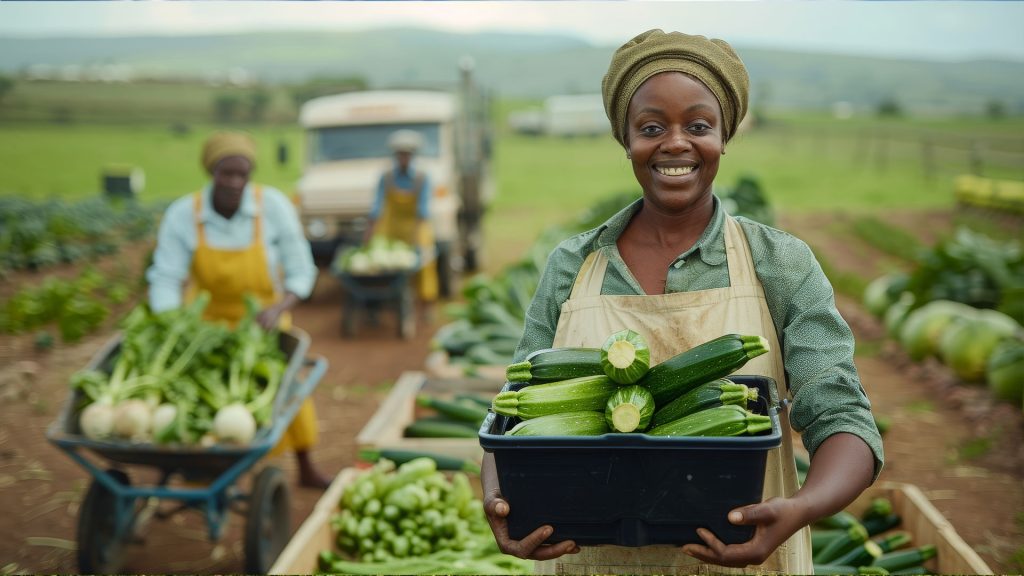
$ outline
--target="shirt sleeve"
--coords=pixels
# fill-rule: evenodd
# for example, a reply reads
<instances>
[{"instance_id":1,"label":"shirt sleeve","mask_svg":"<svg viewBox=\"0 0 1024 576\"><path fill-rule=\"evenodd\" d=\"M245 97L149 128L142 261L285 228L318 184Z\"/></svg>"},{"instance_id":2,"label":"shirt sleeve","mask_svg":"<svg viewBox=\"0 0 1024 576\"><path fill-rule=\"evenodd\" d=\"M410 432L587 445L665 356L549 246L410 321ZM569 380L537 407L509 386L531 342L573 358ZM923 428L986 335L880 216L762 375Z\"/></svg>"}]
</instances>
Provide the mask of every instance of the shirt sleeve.
<instances>
[{"instance_id":1,"label":"shirt sleeve","mask_svg":"<svg viewBox=\"0 0 1024 576\"><path fill-rule=\"evenodd\" d=\"M383 205L385 193L385 188L384 183L385 177L381 174L378 184L372 207L368 217L375 222L380 216Z\"/></svg>"},{"instance_id":2,"label":"shirt sleeve","mask_svg":"<svg viewBox=\"0 0 1024 576\"><path fill-rule=\"evenodd\" d=\"M568 299L577 274L583 262L582 258L563 243L556 248L548 257L545 268L541 275L536 292L526 312L524 332L514 355L514 362L521 361L532 352L552 346L562 304Z\"/></svg>"},{"instance_id":3,"label":"shirt sleeve","mask_svg":"<svg viewBox=\"0 0 1024 576\"><path fill-rule=\"evenodd\" d=\"M267 211L274 219L277 230L277 239L274 247L277 251L278 261L283 274L283 288L303 299L308 298L314 287L318 271L313 261L311 247L303 232L300 220L294 206L282 192L269 190L265 197L272 202L272 211Z\"/></svg>"},{"instance_id":4,"label":"shirt sleeve","mask_svg":"<svg viewBox=\"0 0 1024 576\"><path fill-rule=\"evenodd\" d=\"M428 219L430 216L430 204L432 193L432 184L428 175L424 172L423 177L423 183L418 195L417 214L420 219Z\"/></svg>"},{"instance_id":5,"label":"shirt sleeve","mask_svg":"<svg viewBox=\"0 0 1024 576\"><path fill-rule=\"evenodd\" d=\"M183 288L189 277L194 250L195 226L193 196L189 195L173 203L165 212L160 224L152 264L145 273L149 286L149 304L152 311L159 312L180 307L183 299Z\"/></svg>"},{"instance_id":6,"label":"shirt sleeve","mask_svg":"<svg viewBox=\"0 0 1024 576\"><path fill-rule=\"evenodd\" d=\"M832 288L810 248L803 242L787 234L775 231L780 236L767 243L767 254L755 255L755 259L775 263L759 271L780 340L787 381L793 398L790 420L794 430L802 434L802 440L811 456L830 435L842 432L851 433L861 438L871 450L875 459L874 477L878 475L883 465L884 457L881 438L873 419L870 402L862 386L853 360L854 340L852 332L836 307Z\"/></svg>"}]
</instances>

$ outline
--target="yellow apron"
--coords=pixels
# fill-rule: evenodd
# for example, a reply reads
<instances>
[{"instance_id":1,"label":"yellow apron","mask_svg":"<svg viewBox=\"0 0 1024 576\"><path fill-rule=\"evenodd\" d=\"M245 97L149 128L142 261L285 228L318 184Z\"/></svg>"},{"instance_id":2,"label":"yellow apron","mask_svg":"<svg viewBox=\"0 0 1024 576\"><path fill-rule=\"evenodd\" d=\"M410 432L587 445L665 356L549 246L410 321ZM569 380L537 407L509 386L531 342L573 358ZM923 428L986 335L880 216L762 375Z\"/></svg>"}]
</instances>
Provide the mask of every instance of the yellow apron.
<instances>
[{"instance_id":1,"label":"yellow apron","mask_svg":"<svg viewBox=\"0 0 1024 576\"><path fill-rule=\"evenodd\" d=\"M222 320L233 326L245 315L244 294L251 293L266 305L274 301L277 296L269 269L262 232L262 189L258 186L253 186L254 201L261 208L253 220L253 239L249 247L237 250L214 248L207 244L204 227L201 220L202 194L196 192L194 210L197 235L197 246L192 259L190 292L195 293L205 290L210 294L210 301L203 315L208 320ZM317 418L312 400L307 398L303 403L294 420L270 454L275 456L290 447L300 451L312 447L316 442L319 434ZM291 326L291 315L286 313L280 318L279 327L286 330Z\"/></svg>"},{"instance_id":2,"label":"yellow apron","mask_svg":"<svg viewBox=\"0 0 1024 576\"><path fill-rule=\"evenodd\" d=\"M439 280L435 262L435 244L433 231L429 222L418 218L418 191L422 189L422 177L418 176L414 179L414 190L405 190L396 186L393 175L389 172L385 177L385 198L380 217L374 229L374 235L380 235L392 239L400 240L418 249L425 261L414 279L418 295L425 302L437 301L439 290Z\"/></svg>"},{"instance_id":3,"label":"yellow apron","mask_svg":"<svg viewBox=\"0 0 1024 576\"><path fill-rule=\"evenodd\" d=\"M599 250L590 254L581 267L569 298L562 306L553 346L600 347L607 335L625 328L631 328L642 334L650 345L652 365L722 334L733 333L760 335L768 340L771 352L754 359L740 371L744 374L768 376L780 385L786 382L777 335L765 299L763 287L757 278L747 242L738 222L727 216L725 238L731 287L727 288L646 296L601 296L601 289L609 259ZM781 545L762 566L739 569L704 564L673 546L620 547L616 546L583 546L580 553L536 563L536 573L581 574L650 574L769 573L812 574L810 531L805 527ZM794 495L798 487L788 415L781 413L782 446L768 452L763 498ZM778 391L773 391L774 401L778 401Z\"/></svg>"}]
</instances>

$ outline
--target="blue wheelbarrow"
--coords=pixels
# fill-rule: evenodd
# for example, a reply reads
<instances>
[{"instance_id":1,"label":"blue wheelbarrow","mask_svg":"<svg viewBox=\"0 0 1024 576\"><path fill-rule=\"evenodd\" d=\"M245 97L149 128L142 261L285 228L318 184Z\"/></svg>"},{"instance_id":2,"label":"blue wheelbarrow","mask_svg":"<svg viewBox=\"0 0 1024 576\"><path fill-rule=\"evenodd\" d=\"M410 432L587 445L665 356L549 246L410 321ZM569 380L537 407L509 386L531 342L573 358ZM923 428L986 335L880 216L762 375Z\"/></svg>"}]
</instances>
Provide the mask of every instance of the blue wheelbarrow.
<instances>
[{"instance_id":1,"label":"blue wheelbarrow","mask_svg":"<svg viewBox=\"0 0 1024 576\"><path fill-rule=\"evenodd\" d=\"M416 325L414 292L411 280L424 265L423 259L418 257L416 266L410 269L388 271L369 274L356 274L333 266L331 272L340 282L344 289L344 299L342 305L342 317L341 332L344 337L353 337L355 330L355 322L358 314L365 313L371 325L377 325L379 311L389 308L394 311L397 319L398 336L403 339L411 339L415 334Z\"/></svg>"},{"instance_id":2,"label":"blue wheelbarrow","mask_svg":"<svg viewBox=\"0 0 1024 576\"><path fill-rule=\"evenodd\" d=\"M294 328L280 334L280 347L289 361L275 401L271 425L258 430L253 442L245 446L180 447L113 441L94 441L81 434L77 417L81 394L77 389L66 403L59 417L48 428L46 437L94 477L79 510L77 534L79 573L116 573L120 571L127 545L137 542L143 528L153 518L166 519L186 509L198 509L204 514L211 541L220 539L230 509L247 516L244 531L245 573L265 574L290 538L290 497L288 484L282 469L269 465L263 466L255 475L250 493L244 493L235 483L276 445L294 418L302 402L312 393L327 369L327 361L322 357L306 358L311 339L305 332ZM109 371L120 349L120 337L115 337L90 361L89 368ZM159 482L147 485L133 485L127 469L131 465L159 471ZM169 482L176 474L185 479L188 487L170 486ZM159 508L160 501L173 501L179 504L168 511Z\"/></svg>"}]
</instances>

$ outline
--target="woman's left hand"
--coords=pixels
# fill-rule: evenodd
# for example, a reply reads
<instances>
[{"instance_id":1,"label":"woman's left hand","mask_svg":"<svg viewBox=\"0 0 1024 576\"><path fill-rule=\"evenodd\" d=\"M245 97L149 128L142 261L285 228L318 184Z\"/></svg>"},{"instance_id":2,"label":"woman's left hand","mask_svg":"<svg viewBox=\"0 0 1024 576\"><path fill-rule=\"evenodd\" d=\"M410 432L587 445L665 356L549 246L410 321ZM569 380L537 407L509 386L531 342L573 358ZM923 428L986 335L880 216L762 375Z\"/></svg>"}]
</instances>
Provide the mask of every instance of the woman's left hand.
<instances>
[{"instance_id":1,"label":"woman's left hand","mask_svg":"<svg viewBox=\"0 0 1024 576\"><path fill-rule=\"evenodd\" d=\"M756 527L753 538L745 543L727 545L723 543L710 531L704 528L698 528L697 533L706 544L688 544L683 546L683 552L703 562L723 566L740 568L752 565L760 565L783 543L793 534L803 527L805 513L799 500L775 497L761 503L734 509L729 513L728 518L731 523L739 525L752 525Z\"/></svg>"},{"instance_id":2,"label":"woman's left hand","mask_svg":"<svg viewBox=\"0 0 1024 576\"><path fill-rule=\"evenodd\" d=\"M257 317L257 323L265 330L270 330L278 326L279 319L284 310L280 305L272 305L262 310Z\"/></svg>"}]
</instances>

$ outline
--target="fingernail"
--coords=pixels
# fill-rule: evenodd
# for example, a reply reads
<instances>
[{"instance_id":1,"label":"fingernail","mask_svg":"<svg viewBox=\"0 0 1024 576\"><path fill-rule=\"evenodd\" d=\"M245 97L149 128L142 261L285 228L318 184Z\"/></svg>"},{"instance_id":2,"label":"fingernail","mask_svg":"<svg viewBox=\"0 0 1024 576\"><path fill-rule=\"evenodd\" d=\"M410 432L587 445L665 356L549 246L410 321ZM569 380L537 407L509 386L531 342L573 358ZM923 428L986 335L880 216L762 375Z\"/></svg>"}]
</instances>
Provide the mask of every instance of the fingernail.
<instances>
[{"instance_id":1,"label":"fingernail","mask_svg":"<svg viewBox=\"0 0 1024 576\"><path fill-rule=\"evenodd\" d=\"M553 531L553 528L548 527L544 529L542 533L544 538L546 538L550 537Z\"/></svg>"},{"instance_id":2,"label":"fingernail","mask_svg":"<svg viewBox=\"0 0 1024 576\"><path fill-rule=\"evenodd\" d=\"M581 551L580 547L576 546L569 552L572 554L577 554Z\"/></svg>"},{"instance_id":3,"label":"fingernail","mask_svg":"<svg viewBox=\"0 0 1024 576\"><path fill-rule=\"evenodd\" d=\"M732 523L737 523L743 521L743 516L740 512L734 511L729 513L728 518Z\"/></svg>"}]
</instances>

